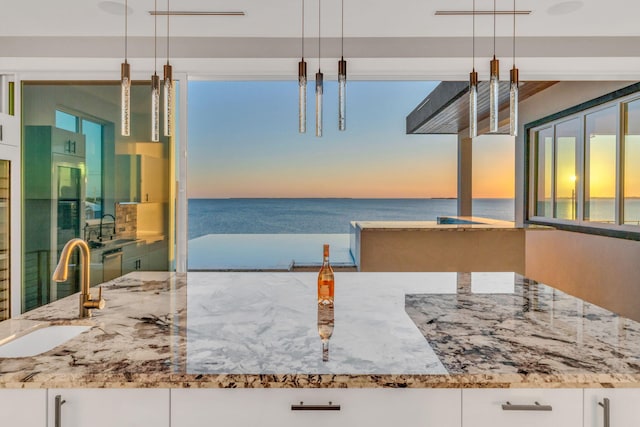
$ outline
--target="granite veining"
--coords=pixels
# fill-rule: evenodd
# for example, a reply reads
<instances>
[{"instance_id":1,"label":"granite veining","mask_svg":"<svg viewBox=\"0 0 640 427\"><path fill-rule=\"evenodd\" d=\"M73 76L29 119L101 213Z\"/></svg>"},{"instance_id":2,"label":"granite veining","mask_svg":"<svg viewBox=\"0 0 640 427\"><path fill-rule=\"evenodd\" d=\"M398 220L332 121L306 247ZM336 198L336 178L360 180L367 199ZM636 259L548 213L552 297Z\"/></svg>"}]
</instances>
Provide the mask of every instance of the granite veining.
<instances>
[{"instance_id":1,"label":"granite veining","mask_svg":"<svg viewBox=\"0 0 640 427\"><path fill-rule=\"evenodd\" d=\"M182 274L135 272L102 285L107 306L89 319L77 319L77 294L27 313L9 323L0 323L0 335L4 330L16 335L47 324L86 324L94 327L64 344L38 356L21 358L0 358L0 388L112 387L127 388L170 387L264 388L301 387L317 388L372 387L640 387L640 368L638 363L640 324L514 274L418 273L336 273L335 329L330 341L330 362L322 362L321 344L317 329L314 273L196 273Z\"/></svg>"},{"instance_id":2,"label":"granite veining","mask_svg":"<svg viewBox=\"0 0 640 427\"><path fill-rule=\"evenodd\" d=\"M563 292L515 274L512 288L499 293L474 292L472 283L474 275L481 280L498 276L497 274L473 273L458 275L458 292L454 295L422 294L406 294L405 299L407 312L432 346L450 374L512 373L528 375L557 375L586 373L615 374L640 372L640 331L638 323L618 316L602 308L568 295Z\"/></svg>"}]
</instances>

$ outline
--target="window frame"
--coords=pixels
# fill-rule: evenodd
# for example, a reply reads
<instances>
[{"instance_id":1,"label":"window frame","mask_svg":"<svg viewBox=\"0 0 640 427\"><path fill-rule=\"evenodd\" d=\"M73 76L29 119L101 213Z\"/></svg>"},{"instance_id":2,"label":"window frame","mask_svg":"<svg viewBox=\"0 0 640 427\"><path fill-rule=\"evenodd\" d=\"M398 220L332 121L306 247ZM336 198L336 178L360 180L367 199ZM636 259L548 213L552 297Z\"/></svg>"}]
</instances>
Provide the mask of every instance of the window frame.
<instances>
[{"instance_id":1,"label":"window frame","mask_svg":"<svg viewBox=\"0 0 640 427\"><path fill-rule=\"evenodd\" d=\"M640 83L636 83L616 91L529 123L524 126L525 162L525 214L525 224L553 226L558 229L635 240L640 240L640 225L624 225L624 148L625 144L624 125L624 106L628 103L640 100ZM586 144L585 136L587 115L616 106L616 131L615 218L615 224L584 220L586 158ZM576 219L570 220L555 217L556 193L552 192L552 216L536 216L539 165L538 150L538 132L551 128L553 136L553 148L554 154L552 172L552 188L555 188L557 179L557 138L556 125L579 118L580 132L576 149L576 172L579 180L576 192L577 206Z\"/></svg>"}]
</instances>

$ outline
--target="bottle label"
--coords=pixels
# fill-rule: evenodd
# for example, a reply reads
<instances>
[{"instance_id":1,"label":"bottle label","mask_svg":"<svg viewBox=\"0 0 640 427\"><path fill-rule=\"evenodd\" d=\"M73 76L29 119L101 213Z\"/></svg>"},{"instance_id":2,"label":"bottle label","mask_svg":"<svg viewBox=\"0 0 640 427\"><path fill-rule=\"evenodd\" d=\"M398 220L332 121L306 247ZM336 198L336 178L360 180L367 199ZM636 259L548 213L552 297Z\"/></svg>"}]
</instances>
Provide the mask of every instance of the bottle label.
<instances>
[{"instance_id":1,"label":"bottle label","mask_svg":"<svg viewBox=\"0 0 640 427\"><path fill-rule=\"evenodd\" d=\"M320 280L318 283L318 301L322 303L329 303L333 302L334 298L334 280Z\"/></svg>"}]
</instances>

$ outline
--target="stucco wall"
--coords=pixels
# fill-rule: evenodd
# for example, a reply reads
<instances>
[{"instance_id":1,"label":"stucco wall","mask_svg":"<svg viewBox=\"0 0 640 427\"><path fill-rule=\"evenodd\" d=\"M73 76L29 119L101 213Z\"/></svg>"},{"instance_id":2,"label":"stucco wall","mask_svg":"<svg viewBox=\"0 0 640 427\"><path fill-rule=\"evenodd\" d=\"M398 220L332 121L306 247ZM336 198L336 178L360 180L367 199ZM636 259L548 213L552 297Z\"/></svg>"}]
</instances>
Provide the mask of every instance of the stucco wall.
<instances>
[{"instance_id":1,"label":"stucco wall","mask_svg":"<svg viewBox=\"0 0 640 427\"><path fill-rule=\"evenodd\" d=\"M640 242L574 232L554 230L550 232L539 233L527 232L525 255L527 276L550 285L627 317L640 321Z\"/></svg>"},{"instance_id":2,"label":"stucco wall","mask_svg":"<svg viewBox=\"0 0 640 427\"><path fill-rule=\"evenodd\" d=\"M444 230L361 230L359 252L360 258L360 271L445 271L449 272L462 271L512 271L524 273L524 248L525 238L523 229L487 230L462 229Z\"/></svg>"}]
</instances>

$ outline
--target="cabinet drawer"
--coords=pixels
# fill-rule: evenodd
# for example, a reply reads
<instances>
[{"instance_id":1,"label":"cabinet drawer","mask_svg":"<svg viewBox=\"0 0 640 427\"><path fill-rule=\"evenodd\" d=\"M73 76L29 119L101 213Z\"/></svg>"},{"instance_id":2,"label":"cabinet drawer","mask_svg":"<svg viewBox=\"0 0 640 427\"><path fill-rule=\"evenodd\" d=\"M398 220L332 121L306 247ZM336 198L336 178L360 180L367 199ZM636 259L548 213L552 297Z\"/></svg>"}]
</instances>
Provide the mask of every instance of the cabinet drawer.
<instances>
[{"instance_id":1,"label":"cabinet drawer","mask_svg":"<svg viewBox=\"0 0 640 427\"><path fill-rule=\"evenodd\" d=\"M582 389L465 389L462 393L462 418L464 427L545 427L549 426L582 427ZM546 406L550 406L552 410L540 410ZM508 402L513 406L503 409Z\"/></svg>"},{"instance_id":2,"label":"cabinet drawer","mask_svg":"<svg viewBox=\"0 0 640 427\"><path fill-rule=\"evenodd\" d=\"M2 389L0 392L0 425L5 426L36 427L41 427L46 426L46 398L47 394L45 389L24 390L20 389Z\"/></svg>"},{"instance_id":3,"label":"cabinet drawer","mask_svg":"<svg viewBox=\"0 0 640 427\"><path fill-rule=\"evenodd\" d=\"M59 395L64 402L60 407L60 413L61 427L169 427L169 412L170 401L168 389L48 389L48 412L49 426L55 426L56 407L55 398Z\"/></svg>"},{"instance_id":4,"label":"cabinet drawer","mask_svg":"<svg viewBox=\"0 0 640 427\"><path fill-rule=\"evenodd\" d=\"M637 427L640 423L640 389L586 389L584 392L584 427L605 427L605 408L599 404L604 404L604 398L608 399L609 413L609 425L615 427Z\"/></svg>"},{"instance_id":5,"label":"cabinet drawer","mask_svg":"<svg viewBox=\"0 0 640 427\"><path fill-rule=\"evenodd\" d=\"M172 389L172 395L171 427L197 427L223 425L238 427L269 426L279 427L298 426L312 427L341 426L366 426L370 427L396 425L406 427L423 426L460 427L461 390L453 389L234 389ZM315 410L292 410L292 405L319 405L325 407ZM326 410L329 403L340 406L340 410Z\"/></svg>"}]
</instances>

